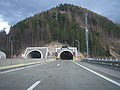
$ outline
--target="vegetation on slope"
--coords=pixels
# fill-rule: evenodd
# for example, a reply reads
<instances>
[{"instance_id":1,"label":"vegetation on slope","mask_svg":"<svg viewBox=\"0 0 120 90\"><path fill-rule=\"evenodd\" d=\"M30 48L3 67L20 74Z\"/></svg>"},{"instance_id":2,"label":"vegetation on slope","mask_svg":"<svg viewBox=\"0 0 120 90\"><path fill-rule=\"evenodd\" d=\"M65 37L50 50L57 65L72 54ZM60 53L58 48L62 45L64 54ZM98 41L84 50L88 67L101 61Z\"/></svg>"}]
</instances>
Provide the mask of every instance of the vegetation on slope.
<instances>
[{"instance_id":1,"label":"vegetation on slope","mask_svg":"<svg viewBox=\"0 0 120 90\"><path fill-rule=\"evenodd\" d=\"M27 18L19 22L11 28L11 30L9 34L9 39L11 40L15 40L14 43L14 53L16 53L18 55L21 51L22 50L29 46L43 46L48 43L54 41L56 41L62 43L66 43L70 45L71 46L77 46L77 44L76 40L79 40L80 42L80 51L82 52L86 52L85 33L85 29L80 26L85 26L85 20L84 15L87 11L88 15L88 19L89 39L89 48L90 56L94 57L101 56L110 56L109 52L108 48L109 49L108 45L112 45L114 48L117 44L116 51L119 52L119 47L120 45L116 42L115 41L120 39L120 27L116 24L106 18L88 10L77 6L66 4L63 5L61 4L55 8L52 9L35 15L32 17Z\"/></svg>"}]
</instances>

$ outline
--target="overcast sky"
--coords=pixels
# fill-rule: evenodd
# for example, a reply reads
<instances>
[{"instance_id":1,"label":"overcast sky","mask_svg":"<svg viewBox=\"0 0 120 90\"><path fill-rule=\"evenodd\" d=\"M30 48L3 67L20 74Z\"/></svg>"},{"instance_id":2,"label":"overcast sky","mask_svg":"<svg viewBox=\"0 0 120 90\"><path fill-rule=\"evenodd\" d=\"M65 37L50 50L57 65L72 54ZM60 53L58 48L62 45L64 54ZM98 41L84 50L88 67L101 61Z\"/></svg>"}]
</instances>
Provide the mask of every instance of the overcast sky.
<instances>
[{"instance_id":1,"label":"overcast sky","mask_svg":"<svg viewBox=\"0 0 120 90\"><path fill-rule=\"evenodd\" d=\"M7 32L8 33L10 26L15 24L19 21L27 17L32 16L37 13L43 11L50 9L56 6L61 3L65 3L77 5L97 13L106 17L110 19L114 22L120 24L120 0L0 0L0 30L3 30L5 27Z\"/></svg>"}]
</instances>

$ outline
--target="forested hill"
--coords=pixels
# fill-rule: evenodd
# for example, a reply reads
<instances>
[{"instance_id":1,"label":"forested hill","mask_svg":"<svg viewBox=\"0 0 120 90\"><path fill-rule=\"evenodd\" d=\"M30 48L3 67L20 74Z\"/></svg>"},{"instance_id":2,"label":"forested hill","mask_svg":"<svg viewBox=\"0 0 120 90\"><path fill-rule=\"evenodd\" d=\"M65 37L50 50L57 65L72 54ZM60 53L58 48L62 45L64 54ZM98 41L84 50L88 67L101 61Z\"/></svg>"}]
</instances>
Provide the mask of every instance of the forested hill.
<instances>
[{"instance_id":1,"label":"forested hill","mask_svg":"<svg viewBox=\"0 0 120 90\"><path fill-rule=\"evenodd\" d=\"M92 57L101 56L110 56L110 54L109 49L112 48L115 52L120 53L120 26L116 24L104 17L88 10L87 9L72 5L66 4L60 4L60 5L56 7L51 9L37 14L31 17L25 19L17 23L16 25L12 26L9 34L9 38L10 40L14 40L14 53L18 54L27 47L30 46L44 46L44 45L53 41L56 41L62 43L66 43L70 45L71 46L77 46L77 44L76 40L79 40L80 42L80 48L81 52L85 52L86 51L85 38L85 29L80 26L85 26L85 20L84 15L87 11L88 15L88 19L89 39L89 48L90 54Z\"/></svg>"}]
</instances>

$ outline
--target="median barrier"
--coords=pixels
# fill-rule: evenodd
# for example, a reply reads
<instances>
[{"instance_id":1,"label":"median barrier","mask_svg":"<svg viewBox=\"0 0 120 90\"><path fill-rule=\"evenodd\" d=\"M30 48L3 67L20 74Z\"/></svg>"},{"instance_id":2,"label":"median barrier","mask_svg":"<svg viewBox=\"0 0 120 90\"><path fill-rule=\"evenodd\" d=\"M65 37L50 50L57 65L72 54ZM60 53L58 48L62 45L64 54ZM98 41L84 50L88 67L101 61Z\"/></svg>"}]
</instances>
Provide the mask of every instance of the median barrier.
<instances>
[{"instance_id":1,"label":"median barrier","mask_svg":"<svg viewBox=\"0 0 120 90\"><path fill-rule=\"evenodd\" d=\"M29 65L36 64L44 62L54 61L54 59L41 59L43 60L37 59L0 59L0 70L5 69L13 68L18 67Z\"/></svg>"}]
</instances>

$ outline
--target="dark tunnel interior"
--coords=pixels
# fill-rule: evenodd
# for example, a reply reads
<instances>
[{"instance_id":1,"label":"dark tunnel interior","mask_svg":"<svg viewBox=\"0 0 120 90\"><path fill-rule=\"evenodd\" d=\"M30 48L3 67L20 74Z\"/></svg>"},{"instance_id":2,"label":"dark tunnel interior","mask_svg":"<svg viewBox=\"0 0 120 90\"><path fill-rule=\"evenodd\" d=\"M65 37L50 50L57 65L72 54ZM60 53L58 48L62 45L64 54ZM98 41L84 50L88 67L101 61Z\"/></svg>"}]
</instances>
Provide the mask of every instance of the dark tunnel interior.
<instances>
[{"instance_id":1,"label":"dark tunnel interior","mask_svg":"<svg viewBox=\"0 0 120 90\"><path fill-rule=\"evenodd\" d=\"M27 57L30 58L41 58L41 53L38 51L33 51L29 53Z\"/></svg>"},{"instance_id":2,"label":"dark tunnel interior","mask_svg":"<svg viewBox=\"0 0 120 90\"><path fill-rule=\"evenodd\" d=\"M65 51L61 53L60 56L61 60L73 60L73 56L71 52L67 51Z\"/></svg>"}]
</instances>

